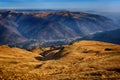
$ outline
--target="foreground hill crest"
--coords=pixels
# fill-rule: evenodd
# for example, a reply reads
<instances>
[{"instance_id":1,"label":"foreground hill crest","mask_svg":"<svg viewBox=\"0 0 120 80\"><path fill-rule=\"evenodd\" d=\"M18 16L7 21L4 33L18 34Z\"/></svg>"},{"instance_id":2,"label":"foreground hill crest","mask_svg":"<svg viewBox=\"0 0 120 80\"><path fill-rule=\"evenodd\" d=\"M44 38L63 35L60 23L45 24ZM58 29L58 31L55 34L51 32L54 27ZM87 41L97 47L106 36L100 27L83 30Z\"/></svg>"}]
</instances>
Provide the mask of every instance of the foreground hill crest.
<instances>
[{"instance_id":1,"label":"foreground hill crest","mask_svg":"<svg viewBox=\"0 0 120 80\"><path fill-rule=\"evenodd\" d=\"M102 79L100 80L110 79L119 80L120 78L120 45L117 45L109 43L94 41L79 41L81 42L77 42L70 45L63 46L62 45L63 49L59 48L49 51L49 48L46 48L46 52L47 50L48 52L46 55L42 56L41 55L44 52L40 52L40 55L37 54L36 53L27 51L22 49L16 48L11 48L7 46L0 46L0 79L2 80L6 79L7 80L11 79L24 80L30 79L37 80L59 80L57 79L63 80L70 79L74 80L87 79L91 80L92 79Z\"/></svg>"}]
</instances>

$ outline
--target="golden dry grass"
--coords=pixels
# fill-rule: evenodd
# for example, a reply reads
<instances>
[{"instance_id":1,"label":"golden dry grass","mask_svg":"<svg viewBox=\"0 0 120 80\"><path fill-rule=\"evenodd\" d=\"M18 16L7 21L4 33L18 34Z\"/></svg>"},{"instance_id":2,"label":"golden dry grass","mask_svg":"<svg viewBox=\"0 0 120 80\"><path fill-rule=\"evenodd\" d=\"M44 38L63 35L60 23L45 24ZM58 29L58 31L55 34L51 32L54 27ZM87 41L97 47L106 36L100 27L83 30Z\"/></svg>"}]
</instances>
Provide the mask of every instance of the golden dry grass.
<instances>
[{"instance_id":1,"label":"golden dry grass","mask_svg":"<svg viewBox=\"0 0 120 80\"><path fill-rule=\"evenodd\" d=\"M48 53L45 56L45 57L40 56L40 55L33 53L35 51L31 52L24 50L16 48L10 48L6 46L1 46L0 49L0 80L119 80L120 78L120 45L116 45L114 44L101 42L95 41L81 41L73 44L62 47L57 49L51 50L48 49ZM38 52L37 53L40 51L37 48Z\"/></svg>"}]
</instances>

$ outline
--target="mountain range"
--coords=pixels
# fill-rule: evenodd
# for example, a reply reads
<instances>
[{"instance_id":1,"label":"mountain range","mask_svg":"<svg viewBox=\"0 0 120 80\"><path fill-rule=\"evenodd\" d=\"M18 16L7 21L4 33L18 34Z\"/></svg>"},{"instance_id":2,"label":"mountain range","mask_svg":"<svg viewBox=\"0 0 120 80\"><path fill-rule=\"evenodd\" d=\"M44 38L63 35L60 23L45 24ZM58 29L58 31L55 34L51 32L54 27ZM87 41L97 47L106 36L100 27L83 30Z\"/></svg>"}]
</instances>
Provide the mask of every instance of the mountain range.
<instances>
[{"instance_id":1,"label":"mountain range","mask_svg":"<svg viewBox=\"0 0 120 80\"><path fill-rule=\"evenodd\" d=\"M80 39L88 35L95 34L101 32L109 31L117 29L119 27L118 25L114 23L114 21L108 18L101 15L85 13L81 12L76 12L64 11L50 11L32 12L24 12L12 10L1 10L0 13L0 44L7 44L12 46L25 47L27 48L32 46L43 45L48 45L46 46L53 44L53 45L70 43L71 42L77 39Z\"/></svg>"}]
</instances>

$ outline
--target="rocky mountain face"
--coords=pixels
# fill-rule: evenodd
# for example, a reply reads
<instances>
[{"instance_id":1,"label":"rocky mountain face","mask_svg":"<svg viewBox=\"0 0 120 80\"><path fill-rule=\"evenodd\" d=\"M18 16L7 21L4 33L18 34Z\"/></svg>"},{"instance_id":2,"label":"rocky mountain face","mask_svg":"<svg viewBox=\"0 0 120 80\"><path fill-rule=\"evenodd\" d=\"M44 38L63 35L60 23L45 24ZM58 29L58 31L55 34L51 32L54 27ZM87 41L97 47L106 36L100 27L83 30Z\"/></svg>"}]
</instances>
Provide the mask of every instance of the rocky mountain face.
<instances>
[{"instance_id":1,"label":"rocky mountain face","mask_svg":"<svg viewBox=\"0 0 120 80\"><path fill-rule=\"evenodd\" d=\"M22 44L26 45L30 44L30 45L34 43L35 44L47 45L52 43L63 44L68 42L68 43L72 41L90 34L94 34L98 32L102 32L112 30L118 28L118 26L110 19L100 15L91 14L80 12L59 11L49 12L28 12L7 11L6 11L0 11L0 44L14 44L18 45Z\"/></svg>"}]
</instances>

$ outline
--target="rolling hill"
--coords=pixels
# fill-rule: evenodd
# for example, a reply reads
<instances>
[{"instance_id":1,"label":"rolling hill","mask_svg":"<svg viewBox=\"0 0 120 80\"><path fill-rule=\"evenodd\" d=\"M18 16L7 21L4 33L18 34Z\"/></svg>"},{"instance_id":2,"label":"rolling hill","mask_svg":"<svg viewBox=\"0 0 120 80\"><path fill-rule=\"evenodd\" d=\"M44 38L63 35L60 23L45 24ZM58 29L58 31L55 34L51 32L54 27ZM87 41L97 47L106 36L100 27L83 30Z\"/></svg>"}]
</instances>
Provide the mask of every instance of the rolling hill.
<instances>
[{"instance_id":1,"label":"rolling hill","mask_svg":"<svg viewBox=\"0 0 120 80\"><path fill-rule=\"evenodd\" d=\"M111 79L109 80L119 80L120 78L120 45L113 44L109 43L94 41L84 41L86 40L82 41L76 42L72 44L59 47L57 47L53 49L46 48L45 51L41 52L41 47L31 51L34 51L32 52L30 52L22 49L16 48L11 48L7 46L0 46L0 79L3 80L11 80L9 79L16 80L31 80L29 79L36 80L78 80L82 79L81 80L105 80ZM36 50L38 50L37 53L32 53ZM39 53L40 55L37 54ZM40 50L40 54L39 52ZM44 56L43 54L44 52Z\"/></svg>"}]
</instances>

